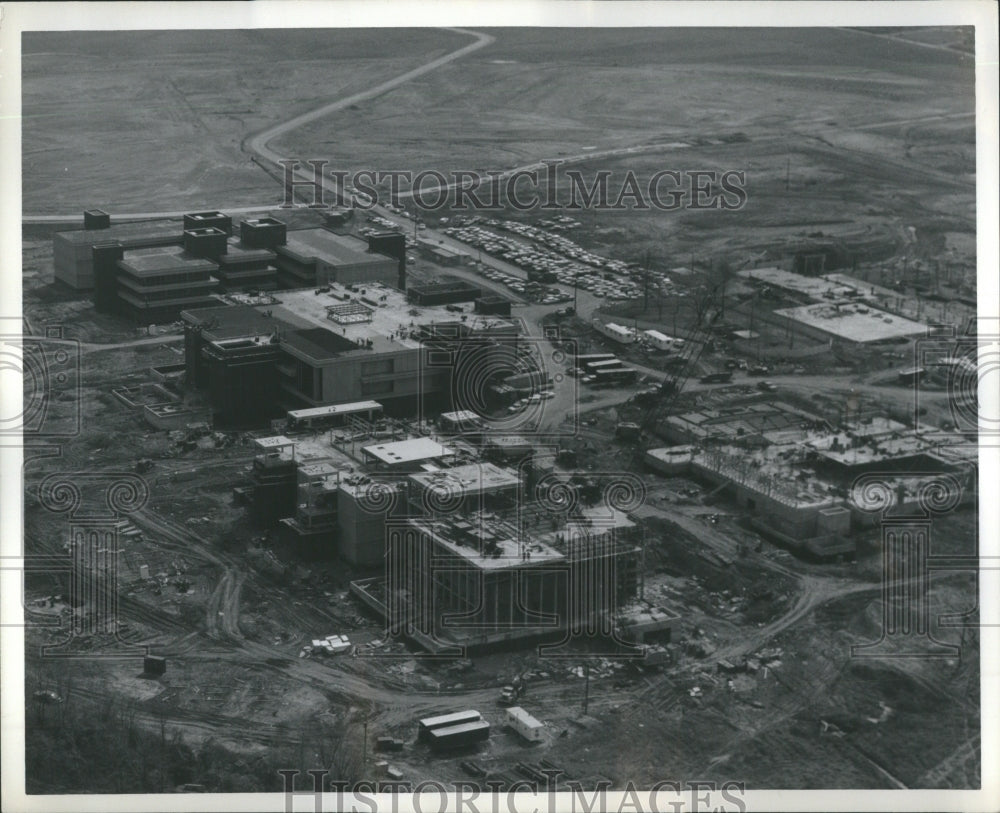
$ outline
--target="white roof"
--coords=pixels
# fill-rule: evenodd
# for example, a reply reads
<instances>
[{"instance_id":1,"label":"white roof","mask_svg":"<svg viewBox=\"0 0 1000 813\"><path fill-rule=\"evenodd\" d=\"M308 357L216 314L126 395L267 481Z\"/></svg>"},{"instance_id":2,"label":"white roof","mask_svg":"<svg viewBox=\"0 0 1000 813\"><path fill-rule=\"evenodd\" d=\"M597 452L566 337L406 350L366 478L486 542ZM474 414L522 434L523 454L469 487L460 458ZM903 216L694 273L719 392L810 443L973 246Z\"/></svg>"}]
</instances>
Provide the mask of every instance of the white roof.
<instances>
[{"instance_id":1,"label":"white roof","mask_svg":"<svg viewBox=\"0 0 1000 813\"><path fill-rule=\"evenodd\" d=\"M394 442L369 446L363 448L364 453L384 463L392 465L413 462L445 456L453 453L452 450L426 437L421 437Z\"/></svg>"},{"instance_id":2,"label":"white roof","mask_svg":"<svg viewBox=\"0 0 1000 813\"><path fill-rule=\"evenodd\" d=\"M375 410L381 410L382 406L379 402L372 400L338 404L297 410L292 410L287 413L289 418L302 419L314 417L321 417L330 415L345 414L362 411Z\"/></svg>"},{"instance_id":3,"label":"white roof","mask_svg":"<svg viewBox=\"0 0 1000 813\"><path fill-rule=\"evenodd\" d=\"M514 706L507 709L508 716L515 719L528 728L538 728L544 725L520 706Z\"/></svg>"},{"instance_id":4,"label":"white roof","mask_svg":"<svg viewBox=\"0 0 1000 813\"><path fill-rule=\"evenodd\" d=\"M475 412L470 410L461 410L459 411L449 412L441 414L441 418L455 422L466 422L477 421L481 419L481 416Z\"/></svg>"},{"instance_id":5,"label":"white roof","mask_svg":"<svg viewBox=\"0 0 1000 813\"><path fill-rule=\"evenodd\" d=\"M254 443L260 448L265 449L279 449L283 447L294 445L294 442L287 437L279 435L280 436L274 436L254 439Z\"/></svg>"},{"instance_id":6,"label":"white roof","mask_svg":"<svg viewBox=\"0 0 1000 813\"><path fill-rule=\"evenodd\" d=\"M419 473L410 475L410 480L420 484L426 488L444 495L456 496L461 495L465 496L499 489L514 488L521 482L516 472L499 467L491 463L473 463L467 465L430 472Z\"/></svg>"}]
</instances>

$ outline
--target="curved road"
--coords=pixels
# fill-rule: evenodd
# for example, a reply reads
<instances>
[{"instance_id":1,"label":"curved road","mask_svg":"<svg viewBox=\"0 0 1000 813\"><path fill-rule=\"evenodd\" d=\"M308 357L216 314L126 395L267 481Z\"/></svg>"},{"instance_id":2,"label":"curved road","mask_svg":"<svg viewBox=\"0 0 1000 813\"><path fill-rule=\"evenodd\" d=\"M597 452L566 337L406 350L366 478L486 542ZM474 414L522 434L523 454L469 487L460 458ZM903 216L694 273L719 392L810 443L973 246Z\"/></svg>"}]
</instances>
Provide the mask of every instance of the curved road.
<instances>
[{"instance_id":1,"label":"curved road","mask_svg":"<svg viewBox=\"0 0 1000 813\"><path fill-rule=\"evenodd\" d=\"M477 50L492 44L496 40L492 36L460 28L445 28L445 30L474 37L475 42L427 63L369 89L335 101L272 127L250 138L247 143L250 149L258 155L275 163L287 158L270 149L268 145L274 139L288 132L359 102L372 99ZM333 192L338 190L335 183L329 178ZM306 174L307 180L314 180L310 175Z\"/></svg>"}]
</instances>

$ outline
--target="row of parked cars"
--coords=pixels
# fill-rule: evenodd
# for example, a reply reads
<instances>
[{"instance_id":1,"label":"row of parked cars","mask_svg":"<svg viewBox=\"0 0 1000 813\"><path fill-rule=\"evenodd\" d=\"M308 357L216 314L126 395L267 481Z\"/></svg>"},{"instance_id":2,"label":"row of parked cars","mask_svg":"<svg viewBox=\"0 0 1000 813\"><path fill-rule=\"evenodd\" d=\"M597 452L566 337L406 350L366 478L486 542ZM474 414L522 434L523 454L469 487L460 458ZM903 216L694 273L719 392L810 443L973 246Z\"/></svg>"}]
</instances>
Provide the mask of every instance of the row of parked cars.
<instances>
[{"instance_id":1,"label":"row of parked cars","mask_svg":"<svg viewBox=\"0 0 1000 813\"><path fill-rule=\"evenodd\" d=\"M555 397L554 390L542 390L544 391L533 393L527 397L519 399L506 408L508 413L515 413L520 411L530 405L539 403L545 400L549 400Z\"/></svg>"},{"instance_id":2,"label":"row of parked cars","mask_svg":"<svg viewBox=\"0 0 1000 813\"><path fill-rule=\"evenodd\" d=\"M544 248L535 248L477 225L449 226L443 230L446 235L508 262L531 273L543 274L567 286L581 288L602 297L616 299L632 298L640 294L640 286L624 277L628 267L625 263L600 257L590 253L563 237L546 233L532 226L506 221L491 220L486 222L533 239L544 239L549 242L559 240L567 244L559 249L560 253Z\"/></svg>"}]
</instances>

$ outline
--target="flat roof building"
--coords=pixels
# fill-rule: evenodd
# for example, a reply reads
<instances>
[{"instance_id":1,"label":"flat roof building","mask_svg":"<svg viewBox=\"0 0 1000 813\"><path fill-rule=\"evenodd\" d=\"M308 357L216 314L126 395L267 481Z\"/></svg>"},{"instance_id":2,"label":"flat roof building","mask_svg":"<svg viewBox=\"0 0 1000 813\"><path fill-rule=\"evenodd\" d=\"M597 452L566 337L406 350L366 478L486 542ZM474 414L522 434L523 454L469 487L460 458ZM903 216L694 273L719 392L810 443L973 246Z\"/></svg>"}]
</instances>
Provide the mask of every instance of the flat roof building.
<instances>
[{"instance_id":1,"label":"flat roof building","mask_svg":"<svg viewBox=\"0 0 1000 813\"><path fill-rule=\"evenodd\" d=\"M363 458L378 467L400 471L414 468L427 461L449 456L453 454L452 450L426 437L420 437L394 442L367 446L362 449Z\"/></svg>"},{"instance_id":2,"label":"flat roof building","mask_svg":"<svg viewBox=\"0 0 1000 813\"><path fill-rule=\"evenodd\" d=\"M798 330L821 340L837 340L854 344L861 344L927 335L928 328L926 324L895 315L864 305L848 302L838 303L821 303L776 310L772 313L781 320L795 326Z\"/></svg>"},{"instance_id":3,"label":"flat roof building","mask_svg":"<svg viewBox=\"0 0 1000 813\"><path fill-rule=\"evenodd\" d=\"M363 285L369 283L378 283L395 288L399 278L398 261L383 254L371 251L364 241L351 236L338 234L325 228L314 228L288 232L286 244L276 247L280 283L286 288L297 288L336 283L343 285Z\"/></svg>"},{"instance_id":4,"label":"flat roof building","mask_svg":"<svg viewBox=\"0 0 1000 813\"><path fill-rule=\"evenodd\" d=\"M95 307L101 312L114 313L129 319L140 326L175 321L184 310L209 306L217 301L212 294L218 289L217 262L194 255L177 245L171 245L129 250L118 244L100 246L93 248L95 281L94 298Z\"/></svg>"},{"instance_id":5,"label":"flat roof building","mask_svg":"<svg viewBox=\"0 0 1000 813\"><path fill-rule=\"evenodd\" d=\"M451 394L461 390L450 385L455 376L479 374L475 365L455 365L459 348L477 341L488 354L509 349L510 343L495 341L501 338L517 341L518 326L503 317L469 314L460 322L443 307L414 307L398 289L370 282L361 290L330 283L323 292L312 289L278 292L265 304L232 305L184 312L183 318L186 324L188 380L200 387L207 384L199 355L206 342L237 338L276 337L281 352L275 363L279 381L274 391L258 394L260 400L272 400L279 413L336 404L376 400L390 414L412 414L422 409L427 414L454 407ZM484 357L476 351L477 364Z\"/></svg>"},{"instance_id":6,"label":"flat roof building","mask_svg":"<svg viewBox=\"0 0 1000 813\"><path fill-rule=\"evenodd\" d=\"M93 250L94 246L106 244L120 244L124 250L181 244L182 238L182 229L179 221L148 221L115 224L102 228L94 228L56 233L53 237L54 278L76 290L90 290L94 287Z\"/></svg>"}]
</instances>

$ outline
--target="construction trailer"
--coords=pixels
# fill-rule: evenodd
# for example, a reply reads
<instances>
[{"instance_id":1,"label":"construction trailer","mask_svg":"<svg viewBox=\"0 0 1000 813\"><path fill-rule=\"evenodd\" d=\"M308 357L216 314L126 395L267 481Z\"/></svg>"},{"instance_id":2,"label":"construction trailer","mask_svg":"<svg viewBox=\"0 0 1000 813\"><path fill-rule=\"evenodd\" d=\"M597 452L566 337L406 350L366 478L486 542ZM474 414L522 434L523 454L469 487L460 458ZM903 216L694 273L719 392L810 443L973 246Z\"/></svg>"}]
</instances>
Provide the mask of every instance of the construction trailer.
<instances>
[{"instance_id":1,"label":"construction trailer","mask_svg":"<svg viewBox=\"0 0 1000 813\"><path fill-rule=\"evenodd\" d=\"M541 742L544 738L544 724L535 718L520 706L514 706L506 709L506 724L525 739L531 742Z\"/></svg>"},{"instance_id":2,"label":"construction trailer","mask_svg":"<svg viewBox=\"0 0 1000 813\"><path fill-rule=\"evenodd\" d=\"M468 747L489 739L490 725L486 720L480 720L434 729L429 732L429 741L431 748L437 751L454 750Z\"/></svg>"},{"instance_id":3,"label":"construction trailer","mask_svg":"<svg viewBox=\"0 0 1000 813\"><path fill-rule=\"evenodd\" d=\"M596 377L594 384L597 386L609 386L615 384L625 384L633 382L637 377L637 372L634 368L622 367L604 368L594 370L592 374Z\"/></svg>"},{"instance_id":4,"label":"construction trailer","mask_svg":"<svg viewBox=\"0 0 1000 813\"><path fill-rule=\"evenodd\" d=\"M464 710L422 719L418 723L418 742L430 742L430 735L432 731L481 720L481 714L475 710Z\"/></svg>"},{"instance_id":5,"label":"construction trailer","mask_svg":"<svg viewBox=\"0 0 1000 813\"><path fill-rule=\"evenodd\" d=\"M289 429L307 431L342 426L349 424L352 416L361 417L369 423L381 417L383 409L381 403L373 400L362 401L336 404L288 411L286 415Z\"/></svg>"},{"instance_id":6,"label":"construction trailer","mask_svg":"<svg viewBox=\"0 0 1000 813\"><path fill-rule=\"evenodd\" d=\"M587 368L591 363L600 361L613 360L617 358L613 353L594 353L592 354L577 354L575 358L577 367Z\"/></svg>"}]
</instances>

